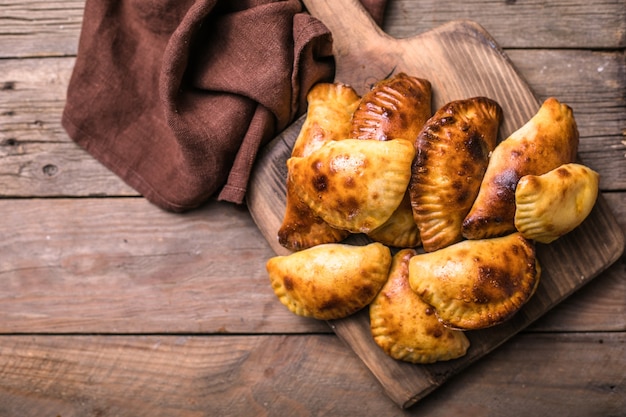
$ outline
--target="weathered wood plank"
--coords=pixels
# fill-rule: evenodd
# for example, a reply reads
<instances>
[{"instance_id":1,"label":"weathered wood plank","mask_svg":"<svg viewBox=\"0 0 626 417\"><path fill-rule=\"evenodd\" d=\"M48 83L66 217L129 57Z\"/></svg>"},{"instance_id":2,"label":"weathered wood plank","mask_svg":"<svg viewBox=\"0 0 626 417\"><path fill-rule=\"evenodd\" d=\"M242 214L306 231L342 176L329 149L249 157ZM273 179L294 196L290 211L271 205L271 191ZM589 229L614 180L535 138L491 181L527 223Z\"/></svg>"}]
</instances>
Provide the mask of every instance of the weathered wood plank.
<instances>
[{"instance_id":1,"label":"weathered wood plank","mask_svg":"<svg viewBox=\"0 0 626 417\"><path fill-rule=\"evenodd\" d=\"M44 2L37 0L29 0L17 2L6 0L0 0L0 27L2 27L2 36L0 36L0 58L18 58L38 56L63 56L76 55L78 40L82 22L85 0L67 0L51 2Z\"/></svg>"},{"instance_id":2,"label":"weathered wood plank","mask_svg":"<svg viewBox=\"0 0 626 417\"><path fill-rule=\"evenodd\" d=\"M594 322L599 321L603 323L602 327L615 331L626 331L626 253L606 271L545 315L529 328L533 331L561 331L568 328L580 331L592 331L596 329ZM623 209L626 205L626 193L607 193L603 195L613 210L617 220L626 235L626 213ZM617 295L614 299L610 294Z\"/></svg>"},{"instance_id":3,"label":"weathered wood plank","mask_svg":"<svg viewBox=\"0 0 626 417\"><path fill-rule=\"evenodd\" d=\"M0 200L0 280L0 333L28 332L163 333L250 333L329 332L326 323L296 317L277 301L267 278L265 262L273 254L252 221L245 208L213 202L202 209L183 215L164 212L140 198L117 199L31 200Z\"/></svg>"},{"instance_id":4,"label":"weathered wood plank","mask_svg":"<svg viewBox=\"0 0 626 417\"><path fill-rule=\"evenodd\" d=\"M599 2L589 2L584 0L548 1L487 0L455 1L421 0L417 2L410 0L391 0L388 5L384 27L389 34L395 37L406 37L432 29L448 21L458 19L471 19L482 25L504 48L531 48L535 47L556 48L611 48L624 47L626 43L626 8L623 0L611 0Z\"/></svg>"},{"instance_id":5,"label":"weathered wood plank","mask_svg":"<svg viewBox=\"0 0 626 417\"><path fill-rule=\"evenodd\" d=\"M522 334L450 381L412 408L403 411L384 396L381 388L355 356L332 335L302 336L233 336L195 337L183 336L0 336L0 415L25 417L46 415L119 417L200 416L315 416L330 415L389 416L409 415L428 417L461 415L492 416L566 415L570 417L620 416L626 406L626 333L590 333L586 334Z\"/></svg>"},{"instance_id":6,"label":"weathered wood plank","mask_svg":"<svg viewBox=\"0 0 626 417\"><path fill-rule=\"evenodd\" d=\"M42 196L78 196L101 195L119 196L136 195L134 191L70 140L60 124L61 115L65 101L65 93L74 62L73 58L47 59L0 60L0 105L0 195L21 197ZM626 144L622 127L626 124L626 105L621 94L626 88L626 75L623 52L566 51L533 50L529 51L510 51L510 57L516 67L541 99L554 95L574 107L582 138L580 148L583 161L602 174L601 187L605 190L626 190Z\"/></svg>"},{"instance_id":7,"label":"weathered wood plank","mask_svg":"<svg viewBox=\"0 0 626 417\"><path fill-rule=\"evenodd\" d=\"M179 333L290 333L331 332L325 323L301 318L292 314L278 302L271 289L265 270L265 261L274 255L244 208L213 202L198 210L184 215L167 213L154 207L141 198L101 199L0 199L0 281L0 333ZM585 290L566 301L536 324L535 331L587 331L626 330L626 284L623 260L597 278ZM618 208L626 205L626 193L608 193L608 200ZM621 210L619 222L626 232L626 214Z\"/></svg>"},{"instance_id":8,"label":"weathered wood plank","mask_svg":"<svg viewBox=\"0 0 626 417\"><path fill-rule=\"evenodd\" d=\"M555 2L535 2L506 0L456 0L443 3L436 0L415 1L411 0L394 0L389 2L384 27L389 34L396 37L405 37L424 32L454 19L472 19L485 27L504 48L617 48L625 46L626 32L626 13L623 0L613 0L600 2L589 2L582 0L571 0ZM0 58L19 58L37 56L67 56L76 54L85 0L68 0L51 3L32 0L17 2L2 0L0 4L0 25L3 29L3 35L0 39Z\"/></svg>"}]
</instances>

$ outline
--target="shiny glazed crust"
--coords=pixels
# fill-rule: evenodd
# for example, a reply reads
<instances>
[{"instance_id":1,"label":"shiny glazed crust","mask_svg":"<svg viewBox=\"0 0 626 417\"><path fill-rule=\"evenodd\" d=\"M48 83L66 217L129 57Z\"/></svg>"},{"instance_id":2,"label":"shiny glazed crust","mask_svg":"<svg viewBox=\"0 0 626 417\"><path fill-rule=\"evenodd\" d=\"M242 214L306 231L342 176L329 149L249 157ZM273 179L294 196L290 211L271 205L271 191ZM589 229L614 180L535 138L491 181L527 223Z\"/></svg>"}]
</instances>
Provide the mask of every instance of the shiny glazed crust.
<instances>
[{"instance_id":1,"label":"shiny glazed crust","mask_svg":"<svg viewBox=\"0 0 626 417\"><path fill-rule=\"evenodd\" d=\"M411 76L404 73L399 73L394 76L380 81L374 85L370 91L364 94L352 118L351 138L371 140L387 140L399 138L403 138L413 142L416 138L423 125L432 114L431 105L432 89L429 81Z\"/></svg>"},{"instance_id":2,"label":"shiny glazed crust","mask_svg":"<svg viewBox=\"0 0 626 417\"><path fill-rule=\"evenodd\" d=\"M484 97L475 97L468 99L450 102L437 111L434 116L427 121L416 142L417 153L412 168L412 175L409 189L414 218L418 226L425 251L431 252L462 240L461 226L476 197L488 163L490 154L496 145L498 129L502 119L502 110L495 101Z\"/></svg>"}]
</instances>

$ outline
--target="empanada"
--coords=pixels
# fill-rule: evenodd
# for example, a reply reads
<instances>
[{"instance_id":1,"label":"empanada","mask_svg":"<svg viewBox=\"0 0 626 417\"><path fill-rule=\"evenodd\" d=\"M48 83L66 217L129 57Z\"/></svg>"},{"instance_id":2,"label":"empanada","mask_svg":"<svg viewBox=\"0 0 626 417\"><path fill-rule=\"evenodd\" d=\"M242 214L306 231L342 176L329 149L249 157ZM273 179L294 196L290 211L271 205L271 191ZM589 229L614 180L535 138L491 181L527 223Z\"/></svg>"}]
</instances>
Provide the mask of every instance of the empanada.
<instances>
[{"instance_id":1,"label":"empanada","mask_svg":"<svg viewBox=\"0 0 626 417\"><path fill-rule=\"evenodd\" d=\"M291 156L302 157L307 155L318 149L325 143L329 141L343 139L349 135L352 115L359 102L360 98L352 87L339 83L321 83L315 85L307 95L308 105L306 117L292 150ZM318 244L339 242L348 236L350 232L332 227L312 212L308 206L298 198L293 189L293 184L288 177L286 187L286 208L282 223L277 234L279 243L284 247L293 251L304 249Z\"/></svg>"},{"instance_id":2,"label":"empanada","mask_svg":"<svg viewBox=\"0 0 626 417\"><path fill-rule=\"evenodd\" d=\"M514 219L515 213L515 191L518 181L525 175L541 175L563 164L574 162L578 147L579 135L572 109L554 98L549 98L542 105L536 114L523 126L498 145L492 154L477 197L470 211L463 222L463 236L469 239L478 239L499 236L515 231Z\"/></svg>"},{"instance_id":3,"label":"empanada","mask_svg":"<svg viewBox=\"0 0 626 417\"><path fill-rule=\"evenodd\" d=\"M530 299L537 287L540 275L540 268L536 257L534 243L517 232L506 236L496 238L479 240L466 240L436 251L415 256L411 258L409 266L409 280L411 288L427 303L434 308L439 319L445 324L453 328L469 330L488 327L501 323L513 315Z\"/></svg>"},{"instance_id":4,"label":"empanada","mask_svg":"<svg viewBox=\"0 0 626 417\"><path fill-rule=\"evenodd\" d=\"M399 248L411 248L419 246L421 242L419 231L413 217L409 196L407 191L401 203L388 220L382 225L368 233L367 236L374 241L380 242L388 246Z\"/></svg>"},{"instance_id":5,"label":"empanada","mask_svg":"<svg viewBox=\"0 0 626 417\"><path fill-rule=\"evenodd\" d=\"M374 243L364 246L355 246L337 243L331 243L317 246L287 255L270 258L265 265L275 294L288 309L297 315L324 320L336 319L346 317L365 307L370 303L387 280L392 257L389 248L379 243Z\"/></svg>"},{"instance_id":6,"label":"empanada","mask_svg":"<svg viewBox=\"0 0 626 417\"><path fill-rule=\"evenodd\" d=\"M396 138L403 138L414 142L422 127L431 114L432 89L429 81L402 73L398 73L392 77L379 81L362 98L352 117L351 137L363 140L390 140ZM384 224L367 235L372 239L395 247L417 247L421 242L418 228L412 218L412 211L407 189L407 196Z\"/></svg>"},{"instance_id":7,"label":"empanada","mask_svg":"<svg viewBox=\"0 0 626 417\"><path fill-rule=\"evenodd\" d=\"M570 162L540 176L528 175L521 178L515 191L516 207L514 222L516 229L525 237L547 244L576 228L590 213L596 201L598 193L599 174L586 166Z\"/></svg>"},{"instance_id":8,"label":"empanada","mask_svg":"<svg viewBox=\"0 0 626 417\"><path fill-rule=\"evenodd\" d=\"M370 91L364 94L352 117L351 138L373 140L386 140L401 138L414 141L426 121L431 115L431 101L432 93L430 81L407 75L403 73L399 73L391 77L377 82Z\"/></svg>"},{"instance_id":9,"label":"empanada","mask_svg":"<svg viewBox=\"0 0 626 417\"><path fill-rule=\"evenodd\" d=\"M461 226L475 199L489 161L489 156L496 145L498 129L502 119L502 110L499 104L493 100L485 97L474 97L448 103L438 110L433 117L428 120L419 135L416 142L417 153L412 168L412 176L409 187L414 218L419 230L424 251L431 252L462 240Z\"/></svg>"},{"instance_id":10,"label":"empanada","mask_svg":"<svg viewBox=\"0 0 626 417\"><path fill-rule=\"evenodd\" d=\"M438 319L432 307L427 304L410 288L408 278L409 259L418 253L412 249L402 249L393 258L388 280L370 305L370 322L371 332L376 344L382 348L388 355L395 359L413 363L430 363L458 358L465 355L470 343L463 332L445 327Z\"/></svg>"},{"instance_id":11,"label":"empanada","mask_svg":"<svg viewBox=\"0 0 626 417\"><path fill-rule=\"evenodd\" d=\"M410 176L410 168L415 152L413 144L403 139L384 141L346 139L339 141L331 141L306 157L293 157L287 160L289 180L294 182L294 188L299 198L309 206L315 214L323 219L332 226L355 233L367 233L382 225L392 214L400 204L405 194Z\"/></svg>"}]
</instances>

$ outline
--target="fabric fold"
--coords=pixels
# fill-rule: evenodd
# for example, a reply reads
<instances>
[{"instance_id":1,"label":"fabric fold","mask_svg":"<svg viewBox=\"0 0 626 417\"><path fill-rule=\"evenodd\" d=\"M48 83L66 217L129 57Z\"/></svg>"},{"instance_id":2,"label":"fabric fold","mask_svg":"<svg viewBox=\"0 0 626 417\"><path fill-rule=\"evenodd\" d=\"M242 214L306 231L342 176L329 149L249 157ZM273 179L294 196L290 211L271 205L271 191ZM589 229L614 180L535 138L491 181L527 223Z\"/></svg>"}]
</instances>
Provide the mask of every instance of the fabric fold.
<instances>
[{"instance_id":1,"label":"fabric fold","mask_svg":"<svg viewBox=\"0 0 626 417\"><path fill-rule=\"evenodd\" d=\"M163 209L178 212L195 208L213 196L238 204L244 201L248 179L259 149L306 110L306 95L312 84L333 80L332 36L323 24L309 15L298 0L182 0L87 0L77 58L68 89L62 124L72 139L147 199ZM369 0L379 6L382 2Z\"/></svg>"}]
</instances>

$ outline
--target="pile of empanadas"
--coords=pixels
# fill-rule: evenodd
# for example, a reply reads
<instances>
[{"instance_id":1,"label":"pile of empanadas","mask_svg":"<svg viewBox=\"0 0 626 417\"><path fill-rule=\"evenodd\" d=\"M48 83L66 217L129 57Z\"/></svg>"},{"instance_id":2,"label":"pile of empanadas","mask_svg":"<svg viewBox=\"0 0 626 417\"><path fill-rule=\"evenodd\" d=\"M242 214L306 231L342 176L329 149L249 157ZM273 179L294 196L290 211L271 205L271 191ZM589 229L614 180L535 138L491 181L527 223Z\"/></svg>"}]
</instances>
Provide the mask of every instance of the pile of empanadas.
<instances>
[{"instance_id":1,"label":"pile of empanadas","mask_svg":"<svg viewBox=\"0 0 626 417\"><path fill-rule=\"evenodd\" d=\"M392 358L415 363L430 363L464 356L470 344L464 331L486 328L502 323L516 313L531 297L538 286L541 270L536 256L535 241L549 243L577 227L591 212L597 197L599 174L576 162L579 135L571 108L551 97L528 122L498 144L498 129L504 114L499 104L488 97L474 97L452 101L431 114L431 82L401 73L377 83L362 98L349 86L338 83L317 84L308 94L308 113L288 161L286 212L277 235L280 243L294 253L272 258L266 264L272 287L281 302L297 315L326 320L343 318L369 306L371 332L376 343ZM352 234L366 234L372 243L361 247L341 242Z\"/></svg>"}]
</instances>

